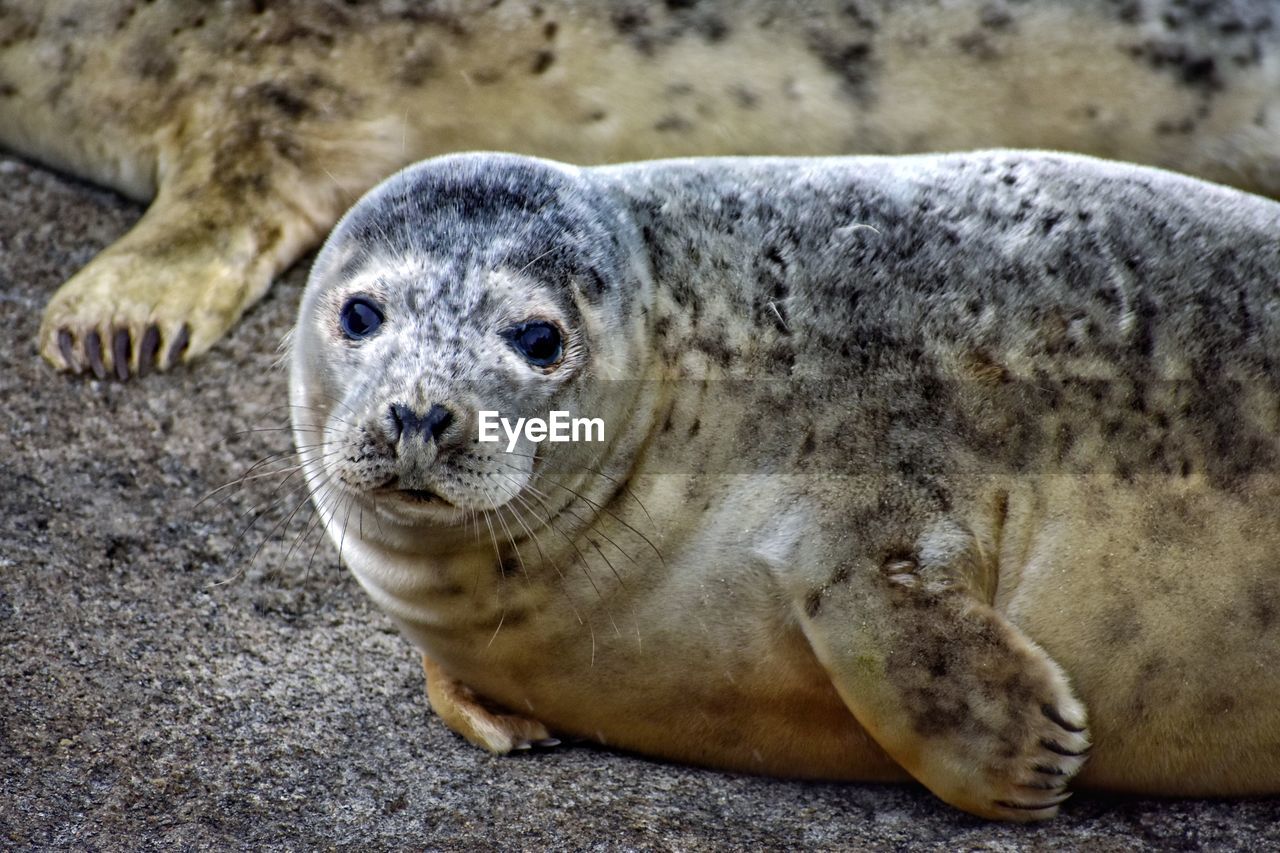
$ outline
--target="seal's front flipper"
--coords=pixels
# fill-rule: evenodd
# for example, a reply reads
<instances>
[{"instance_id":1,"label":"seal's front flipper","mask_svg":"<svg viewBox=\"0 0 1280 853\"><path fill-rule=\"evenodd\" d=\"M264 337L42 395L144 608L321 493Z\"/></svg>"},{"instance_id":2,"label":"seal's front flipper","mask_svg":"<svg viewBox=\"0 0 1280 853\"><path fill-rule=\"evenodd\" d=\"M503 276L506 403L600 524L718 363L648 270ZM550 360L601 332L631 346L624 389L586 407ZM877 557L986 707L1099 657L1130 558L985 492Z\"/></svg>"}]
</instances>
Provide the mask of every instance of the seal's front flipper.
<instances>
[{"instance_id":1,"label":"seal's front flipper","mask_svg":"<svg viewBox=\"0 0 1280 853\"><path fill-rule=\"evenodd\" d=\"M354 123L327 130L303 119L286 123L240 104L212 114L190 117L171 130L159 130L158 192L148 211L129 233L105 250L59 289L46 309L40 331L39 351L58 369L121 378L171 367L207 351L253 303L265 294L273 278L314 245L355 197L400 165L399 156L381 143L378 128Z\"/></svg>"},{"instance_id":2,"label":"seal's front flipper","mask_svg":"<svg viewBox=\"0 0 1280 853\"><path fill-rule=\"evenodd\" d=\"M431 659L423 654L423 667L426 675L428 700L432 708L448 727L473 744L494 753L503 754L516 750L537 746L541 747L558 745L559 741L553 738L542 723L516 715L496 713L486 708L471 689L450 677Z\"/></svg>"},{"instance_id":3,"label":"seal's front flipper","mask_svg":"<svg viewBox=\"0 0 1280 853\"><path fill-rule=\"evenodd\" d=\"M1084 707L1073 694L1065 674L1046 652L968 589L968 582L954 565L929 565L929 548L921 553L860 562L836 572L827 583L809 592L798 608L804 630L841 696L859 722L899 764L947 803L983 817L1021 821L1051 818L1068 795L1066 785L1083 765L1090 744Z\"/></svg>"}]
</instances>

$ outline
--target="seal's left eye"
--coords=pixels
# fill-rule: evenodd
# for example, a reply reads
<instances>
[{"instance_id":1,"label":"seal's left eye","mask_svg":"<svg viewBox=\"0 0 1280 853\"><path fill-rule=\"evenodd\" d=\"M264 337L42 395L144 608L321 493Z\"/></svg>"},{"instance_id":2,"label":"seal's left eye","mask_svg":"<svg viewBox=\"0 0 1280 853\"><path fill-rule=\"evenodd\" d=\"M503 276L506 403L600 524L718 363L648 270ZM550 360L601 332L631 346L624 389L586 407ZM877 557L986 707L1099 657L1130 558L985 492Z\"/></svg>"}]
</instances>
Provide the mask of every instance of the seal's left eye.
<instances>
[{"instance_id":1,"label":"seal's left eye","mask_svg":"<svg viewBox=\"0 0 1280 853\"><path fill-rule=\"evenodd\" d=\"M383 322L383 315L377 304L367 297L357 296L348 299L342 307L339 319L342 332L348 339L355 340L367 338L374 334Z\"/></svg>"},{"instance_id":2,"label":"seal's left eye","mask_svg":"<svg viewBox=\"0 0 1280 853\"><path fill-rule=\"evenodd\" d=\"M562 340L559 330L553 324L542 321L531 321L512 328L505 335L515 349L533 364L542 367L551 366L560 360L562 353Z\"/></svg>"}]
</instances>

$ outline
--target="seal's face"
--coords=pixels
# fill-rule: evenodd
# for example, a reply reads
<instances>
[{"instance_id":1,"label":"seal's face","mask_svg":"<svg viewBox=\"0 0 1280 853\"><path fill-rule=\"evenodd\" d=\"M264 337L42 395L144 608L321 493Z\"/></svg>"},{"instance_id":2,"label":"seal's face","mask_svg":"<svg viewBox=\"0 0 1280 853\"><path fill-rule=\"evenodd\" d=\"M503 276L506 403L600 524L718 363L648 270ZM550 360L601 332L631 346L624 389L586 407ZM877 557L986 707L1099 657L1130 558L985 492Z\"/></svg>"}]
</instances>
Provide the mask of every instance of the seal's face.
<instances>
[{"instance_id":1,"label":"seal's face","mask_svg":"<svg viewBox=\"0 0 1280 853\"><path fill-rule=\"evenodd\" d=\"M615 239L570 176L558 170L507 167L505 157L460 157L425 164L398 175L357 205L337 230L313 270L295 331L292 392L295 434L310 486L322 513L372 509L379 519L419 527L463 526L482 513L509 505L533 519L553 514L563 500L535 482L535 469L561 457L597 452L531 441L528 432L507 429L525 419L548 419L553 411L606 420L617 407L599 390L598 376L633 369L634 337L621 331L624 303L635 297Z\"/></svg>"},{"instance_id":2,"label":"seal's face","mask_svg":"<svg viewBox=\"0 0 1280 853\"><path fill-rule=\"evenodd\" d=\"M512 501L528 484L536 448L521 434L513 446L500 430L496 441L480 441L480 413L493 412L508 421L543 416L569 397L591 350L580 313L550 297L545 286L515 270L491 270L438 257L377 262L325 291L315 309L316 334L324 336L328 363L339 398L324 428L324 466L337 486L365 496L383 511L449 522L463 520L468 511L492 509Z\"/></svg>"}]
</instances>

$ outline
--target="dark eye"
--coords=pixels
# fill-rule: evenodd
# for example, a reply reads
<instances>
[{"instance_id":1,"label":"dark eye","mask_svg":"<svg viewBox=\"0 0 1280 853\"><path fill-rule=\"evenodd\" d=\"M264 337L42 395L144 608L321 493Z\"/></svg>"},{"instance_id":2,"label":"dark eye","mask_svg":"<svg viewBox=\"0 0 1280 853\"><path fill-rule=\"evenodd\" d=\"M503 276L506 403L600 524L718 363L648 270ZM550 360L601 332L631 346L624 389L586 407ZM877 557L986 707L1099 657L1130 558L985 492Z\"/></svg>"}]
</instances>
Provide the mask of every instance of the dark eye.
<instances>
[{"instance_id":1,"label":"dark eye","mask_svg":"<svg viewBox=\"0 0 1280 853\"><path fill-rule=\"evenodd\" d=\"M544 367L552 365L561 359L562 351L562 340L559 330L552 324L541 321L531 321L512 328L505 334L512 346L534 365Z\"/></svg>"},{"instance_id":2,"label":"dark eye","mask_svg":"<svg viewBox=\"0 0 1280 853\"><path fill-rule=\"evenodd\" d=\"M376 333L383 321L383 316L377 304L365 296L358 296L347 299L340 312L340 326L344 335L351 340L365 339Z\"/></svg>"}]
</instances>

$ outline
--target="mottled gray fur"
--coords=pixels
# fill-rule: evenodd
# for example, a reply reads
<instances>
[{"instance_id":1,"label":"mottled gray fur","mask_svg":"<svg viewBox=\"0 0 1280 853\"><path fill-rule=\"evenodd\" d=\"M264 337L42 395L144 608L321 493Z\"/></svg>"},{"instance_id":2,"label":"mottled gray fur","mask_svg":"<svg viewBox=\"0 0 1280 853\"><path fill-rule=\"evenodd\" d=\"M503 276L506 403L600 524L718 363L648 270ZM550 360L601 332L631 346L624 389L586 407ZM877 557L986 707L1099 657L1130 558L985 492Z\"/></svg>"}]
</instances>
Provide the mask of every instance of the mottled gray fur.
<instances>
[{"instance_id":1,"label":"mottled gray fur","mask_svg":"<svg viewBox=\"0 0 1280 853\"><path fill-rule=\"evenodd\" d=\"M582 170L503 154L450 157L413 166L370 194L336 229L313 272L295 330L292 388L297 433L308 471L321 503L331 535L362 582L443 670L497 702L565 731L680 760L798 775L885 779L883 761L812 696L817 671L885 751L946 800L989 817L1048 817L1093 742L1083 780L1105 787L1174 793L1275 792L1280 781L1260 750L1279 748L1274 675L1257 667L1280 656L1280 581L1277 557L1280 301L1280 203L1170 173L1066 155L995 151L965 155L882 158L680 160ZM565 408L605 416L611 441L604 447L525 446L512 458L474 442L474 410L488 406L524 416ZM389 404L448 405L463 429L422 452L383 438ZM502 329L546 311L566 328L565 364L532 373L501 339ZM366 292L386 307L386 328L366 342L341 341L334 318L341 300ZM394 490L426 487L467 509L400 510ZM343 519L353 505L380 515L390 530L356 533ZM665 724L647 729L637 704L663 709ZM499 531L489 546L471 512Z\"/></svg>"},{"instance_id":2,"label":"mottled gray fur","mask_svg":"<svg viewBox=\"0 0 1280 853\"><path fill-rule=\"evenodd\" d=\"M1280 34L1274 0L1035 0L918 0L603 2L470 0L458 3L340 2L176 2L0 0L0 144L155 203L149 216L54 296L42 327L40 349L58 368L124 377L204 352L266 289L274 276L316 242L354 199L387 174L417 159L463 149L508 150L584 164L711 154L856 154L959 150L993 146L1068 150L1161 166L1268 194L1280 193Z\"/></svg>"}]
</instances>

